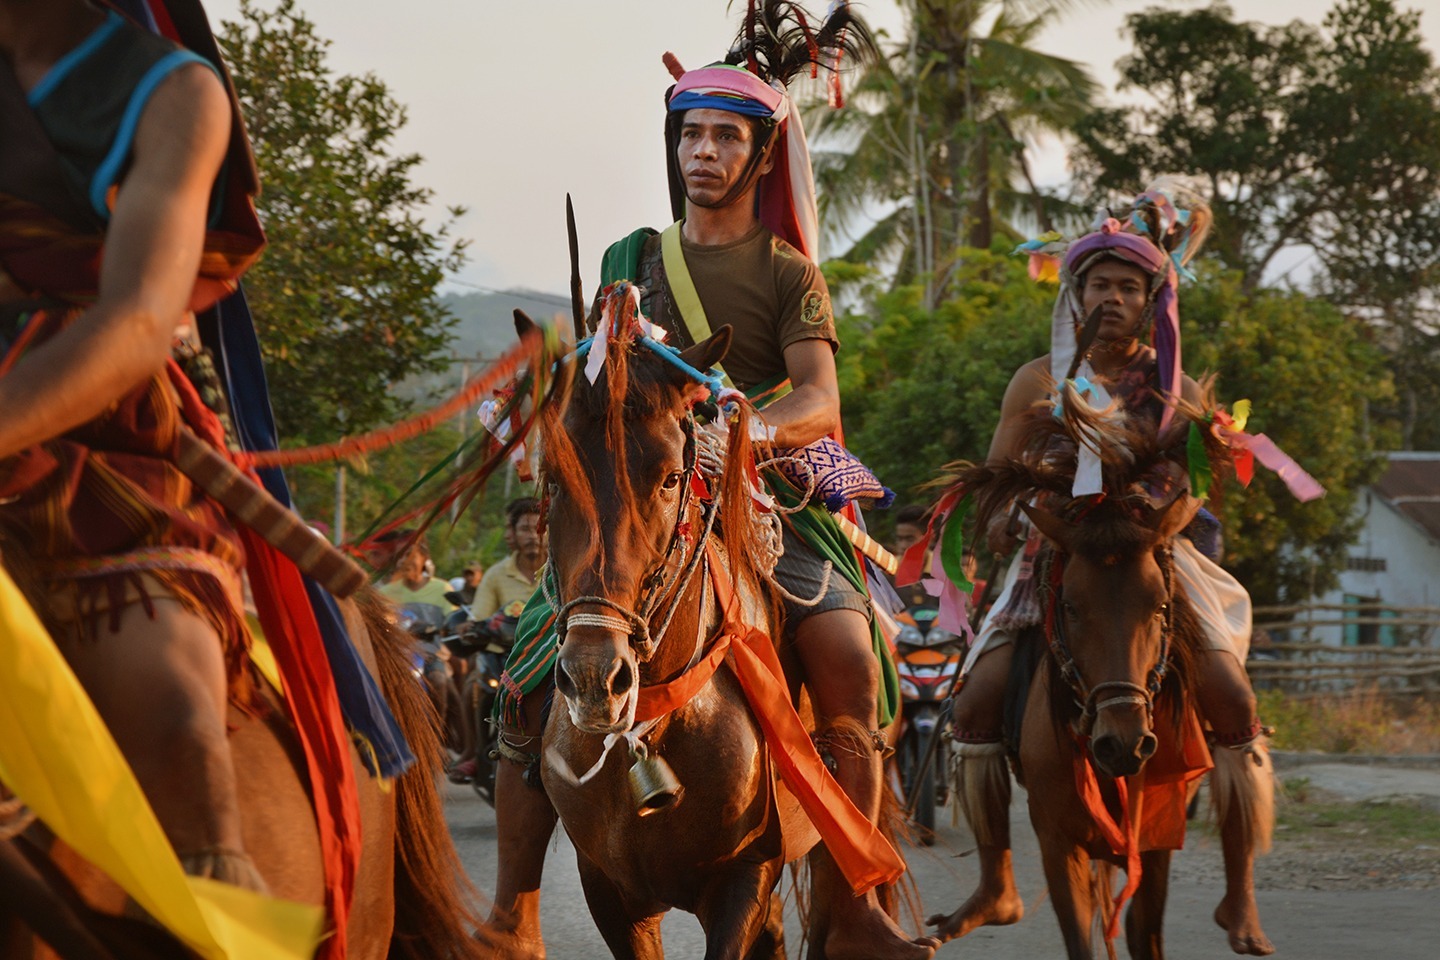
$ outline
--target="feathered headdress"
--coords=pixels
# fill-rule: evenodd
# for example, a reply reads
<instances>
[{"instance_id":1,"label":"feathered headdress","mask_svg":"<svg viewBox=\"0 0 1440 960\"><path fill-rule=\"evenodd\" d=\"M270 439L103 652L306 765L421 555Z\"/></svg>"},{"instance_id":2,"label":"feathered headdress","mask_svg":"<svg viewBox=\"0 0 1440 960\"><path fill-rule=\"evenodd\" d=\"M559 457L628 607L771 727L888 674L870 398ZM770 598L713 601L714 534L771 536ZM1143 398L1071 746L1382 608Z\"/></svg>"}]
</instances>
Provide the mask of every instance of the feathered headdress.
<instances>
[{"instance_id":1,"label":"feathered headdress","mask_svg":"<svg viewBox=\"0 0 1440 960\"><path fill-rule=\"evenodd\" d=\"M663 58L676 83L667 93L667 162L673 214L677 220L684 216L686 195L676 153L681 119L687 110L701 108L724 110L757 119L756 148L742 177L722 203L728 203L748 188L769 150L779 151L776 162L760 182L759 199L761 223L813 261L818 258L818 232L813 175L802 120L788 93L788 84L804 70L816 78L822 68L828 72L831 106L844 105L838 76L842 60L867 56L875 50L868 28L852 13L846 0L835 1L816 28L799 4L785 0L750 0L739 34L723 62L686 72L672 53Z\"/></svg>"}]
</instances>

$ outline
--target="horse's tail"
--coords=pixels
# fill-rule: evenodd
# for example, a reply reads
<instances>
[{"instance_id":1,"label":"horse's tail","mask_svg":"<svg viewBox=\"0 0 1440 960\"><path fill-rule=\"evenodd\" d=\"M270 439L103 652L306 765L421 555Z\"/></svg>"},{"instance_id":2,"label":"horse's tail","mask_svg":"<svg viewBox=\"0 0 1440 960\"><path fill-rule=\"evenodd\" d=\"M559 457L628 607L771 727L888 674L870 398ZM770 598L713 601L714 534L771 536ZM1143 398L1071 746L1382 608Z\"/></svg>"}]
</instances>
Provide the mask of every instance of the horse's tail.
<instances>
[{"instance_id":1,"label":"horse's tail","mask_svg":"<svg viewBox=\"0 0 1440 960\"><path fill-rule=\"evenodd\" d=\"M372 639L381 688L416 758L415 766L394 781L396 812L394 882L395 919L389 955L390 960L465 960L482 956L481 947L470 935L480 922L476 907L480 896L469 880L450 839L437 783L442 749L437 718L420 685L411 672L408 654L410 639L388 616L386 602L374 590L364 590L355 600Z\"/></svg>"}]
</instances>

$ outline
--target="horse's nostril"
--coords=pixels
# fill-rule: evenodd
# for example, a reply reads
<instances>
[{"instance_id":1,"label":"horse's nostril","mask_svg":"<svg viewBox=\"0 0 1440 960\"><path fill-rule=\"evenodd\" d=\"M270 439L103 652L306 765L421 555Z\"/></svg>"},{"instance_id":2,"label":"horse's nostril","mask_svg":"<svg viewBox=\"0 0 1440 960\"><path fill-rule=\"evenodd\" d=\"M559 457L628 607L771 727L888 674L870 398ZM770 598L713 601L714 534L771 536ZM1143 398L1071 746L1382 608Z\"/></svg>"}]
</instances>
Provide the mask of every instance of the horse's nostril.
<instances>
[{"instance_id":1,"label":"horse's nostril","mask_svg":"<svg viewBox=\"0 0 1440 960\"><path fill-rule=\"evenodd\" d=\"M1137 749L1138 756L1143 760L1148 760L1156 751L1158 743L1157 737L1152 734L1146 734L1141 740Z\"/></svg>"},{"instance_id":2,"label":"horse's nostril","mask_svg":"<svg viewBox=\"0 0 1440 960\"><path fill-rule=\"evenodd\" d=\"M558 662L556 666L556 687L561 696L567 699L575 699L577 691L576 685L565 668L563 662Z\"/></svg>"},{"instance_id":3,"label":"horse's nostril","mask_svg":"<svg viewBox=\"0 0 1440 960\"><path fill-rule=\"evenodd\" d=\"M1119 754L1119 742L1116 737L1108 735L1094 740L1092 744L1092 753L1097 763L1104 767L1109 768L1113 766Z\"/></svg>"},{"instance_id":4,"label":"horse's nostril","mask_svg":"<svg viewBox=\"0 0 1440 960\"><path fill-rule=\"evenodd\" d=\"M617 664L611 676L610 691L612 696L622 696L628 693L635 681L634 671L628 660L622 658L617 660Z\"/></svg>"}]
</instances>

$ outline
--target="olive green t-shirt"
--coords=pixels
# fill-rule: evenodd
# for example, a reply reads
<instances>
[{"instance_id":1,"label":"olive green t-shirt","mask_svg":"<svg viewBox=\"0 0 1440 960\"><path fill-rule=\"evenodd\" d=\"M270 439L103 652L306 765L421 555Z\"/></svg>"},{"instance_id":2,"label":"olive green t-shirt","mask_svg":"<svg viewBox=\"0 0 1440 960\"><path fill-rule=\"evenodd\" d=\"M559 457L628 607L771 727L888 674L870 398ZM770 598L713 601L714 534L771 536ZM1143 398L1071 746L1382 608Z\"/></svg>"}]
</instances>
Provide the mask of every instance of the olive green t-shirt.
<instances>
[{"instance_id":1,"label":"olive green t-shirt","mask_svg":"<svg viewBox=\"0 0 1440 960\"><path fill-rule=\"evenodd\" d=\"M818 267L762 225L741 239L725 245L701 246L681 240L686 262L712 331L728 323L734 327L731 347L721 364L738 387L745 390L786 374L784 348L806 339L824 339L834 351L839 346L827 286ZM665 278L658 235L647 242L641 257L641 282L651 287L645 308L653 321L675 334L683 346L692 342L682 320L674 315L668 283L659 297L655 281Z\"/></svg>"}]
</instances>

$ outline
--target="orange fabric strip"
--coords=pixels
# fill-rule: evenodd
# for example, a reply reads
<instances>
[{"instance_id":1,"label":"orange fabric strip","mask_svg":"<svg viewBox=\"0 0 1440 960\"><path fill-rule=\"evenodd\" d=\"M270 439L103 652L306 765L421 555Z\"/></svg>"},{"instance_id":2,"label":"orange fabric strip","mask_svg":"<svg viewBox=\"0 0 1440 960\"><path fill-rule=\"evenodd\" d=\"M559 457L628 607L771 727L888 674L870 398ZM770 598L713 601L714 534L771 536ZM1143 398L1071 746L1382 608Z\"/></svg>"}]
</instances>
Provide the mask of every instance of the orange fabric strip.
<instances>
[{"instance_id":1,"label":"orange fabric strip","mask_svg":"<svg viewBox=\"0 0 1440 960\"><path fill-rule=\"evenodd\" d=\"M1114 902L1114 912L1105 932L1106 941L1113 940L1118 931L1118 923L1124 905L1138 887L1141 873L1138 827L1138 809L1144 790L1129 790L1128 778L1116 779L1115 784L1122 813L1118 823L1105 803L1092 763L1081 742L1077 739L1078 754L1074 767L1076 789L1080 799L1112 853L1125 857L1126 883Z\"/></svg>"},{"instance_id":2,"label":"orange fabric strip","mask_svg":"<svg viewBox=\"0 0 1440 960\"><path fill-rule=\"evenodd\" d=\"M708 654L692 667L667 683L644 686L640 689L635 719L637 723L657 718L685 705L709 682L731 648L733 636L728 630L715 640Z\"/></svg>"},{"instance_id":3,"label":"orange fabric strip","mask_svg":"<svg viewBox=\"0 0 1440 960\"><path fill-rule=\"evenodd\" d=\"M905 862L881 832L857 808L830 774L792 704L782 668L770 637L761 631L736 622L733 591L719 571L723 569L712 545L707 544L717 600L725 612L723 633L730 636L730 663L763 732L770 752L781 777L819 833L855 895L859 895L882 883L893 882L905 871Z\"/></svg>"}]
</instances>

